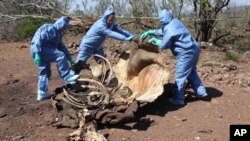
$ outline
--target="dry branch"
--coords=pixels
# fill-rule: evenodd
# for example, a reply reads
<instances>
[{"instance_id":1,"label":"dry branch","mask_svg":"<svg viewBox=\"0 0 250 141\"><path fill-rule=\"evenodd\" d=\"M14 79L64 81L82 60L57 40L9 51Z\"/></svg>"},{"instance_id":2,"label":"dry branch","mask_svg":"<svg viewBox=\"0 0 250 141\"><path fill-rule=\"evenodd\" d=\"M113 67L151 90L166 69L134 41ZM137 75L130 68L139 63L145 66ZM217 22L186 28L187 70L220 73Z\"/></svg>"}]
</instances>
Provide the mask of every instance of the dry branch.
<instances>
[{"instance_id":1,"label":"dry branch","mask_svg":"<svg viewBox=\"0 0 250 141\"><path fill-rule=\"evenodd\" d=\"M5 18L13 19L11 20L17 20L23 18L29 17L34 18L41 18L46 19L50 18L50 16L40 15L7 15L0 13L0 17L2 18L6 17Z\"/></svg>"},{"instance_id":2,"label":"dry branch","mask_svg":"<svg viewBox=\"0 0 250 141\"><path fill-rule=\"evenodd\" d=\"M217 37L211 41L214 42L212 43L216 44L216 42L222 38L231 34L232 33L228 32L223 34L222 34Z\"/></svg>"}]
</instances>

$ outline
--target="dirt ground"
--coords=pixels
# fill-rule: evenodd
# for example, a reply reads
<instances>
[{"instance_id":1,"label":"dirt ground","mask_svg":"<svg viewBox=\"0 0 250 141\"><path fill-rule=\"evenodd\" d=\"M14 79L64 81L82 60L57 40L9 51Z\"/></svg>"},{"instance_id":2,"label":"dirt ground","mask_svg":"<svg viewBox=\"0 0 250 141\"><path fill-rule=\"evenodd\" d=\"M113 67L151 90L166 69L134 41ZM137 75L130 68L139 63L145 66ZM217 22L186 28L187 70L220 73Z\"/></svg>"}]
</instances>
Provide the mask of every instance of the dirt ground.
<instances>
[{"instance_id":1,"label":"dirt ground","mask_svg":"<svg viewBox=\"0 0 250 141\"><path fill-rule=\"evenodd\" d=\"M246 57L244 61L236 63L237 69L231 71L216 65L211 66L202 65L206 62L212 61L227 64L232 62L223 60L224 53L213 50L203 49L200 57L200 61L198 66L198 70L203 82L207 89L210 98L207 100L199 100L193 97L189 94L186 99L187 105L181 108L175 108L168 105L166 95L163 94L155 103L148 105L139 111L138 115L142 117L148 117L155 121L151 123L145 123L141 121L137 121L124 125L113 127L102 127L98 132L108 135L110 141L181 141L229 141L229 124L250 124L250 106L249 102L250 98L250 58ZM32 141L49 141L66 140L67 135L73 131L73 129L65 128L58 129L52 126L52 121L57 117L57 113L53 108L49 100L40 102L36 102L37 80L37 76L38 70L35 66L29 54L29 47L26 47L27 42L2 42L0 44L0 75L0 140L5 141L15 140ZM55 89L63 84L56 71L55 64L52 64L52 76L50 82L49 92L53 93ZM170 84L166 85L166 92L173 83L174 71L171 71L172 77ZM174 69L174 59L170 58L170 69ZM186 92L193 94L190 90Z\"/></svg>"}]
</instances>

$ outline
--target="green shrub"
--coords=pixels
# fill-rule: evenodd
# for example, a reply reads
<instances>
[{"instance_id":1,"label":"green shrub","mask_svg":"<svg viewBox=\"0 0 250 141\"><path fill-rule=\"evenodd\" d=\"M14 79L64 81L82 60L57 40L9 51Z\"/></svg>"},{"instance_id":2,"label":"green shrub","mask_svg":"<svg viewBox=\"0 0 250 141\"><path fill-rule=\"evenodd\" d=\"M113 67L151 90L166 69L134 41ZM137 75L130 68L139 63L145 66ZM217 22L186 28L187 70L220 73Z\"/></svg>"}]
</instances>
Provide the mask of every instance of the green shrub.
<instances>
[{"instance_id":1,"label":"green shrub","mask_svg":"<svg viewBox=\"0 0 250 141\"><path fill-rule=\"evenodd\" d=\"M43 25L43 24L47 22L51 22L52 21L48 19L36 18L28 17L23 19L18 23L17 28L17 32L19 40L24 39L30 37L32 37L38 28Z\"/></svg>"},{"instance_id":2,"label":"green shrub","mask_svg":"<svg viewBox=\"0 0 250 141\"><path fill-rule=\"evenodd\" d=\"M240 58L236 53L231 52L227 52L225 55L225 60L231 60L237 62L239 62Z\"/></svg>"}]
</instances>

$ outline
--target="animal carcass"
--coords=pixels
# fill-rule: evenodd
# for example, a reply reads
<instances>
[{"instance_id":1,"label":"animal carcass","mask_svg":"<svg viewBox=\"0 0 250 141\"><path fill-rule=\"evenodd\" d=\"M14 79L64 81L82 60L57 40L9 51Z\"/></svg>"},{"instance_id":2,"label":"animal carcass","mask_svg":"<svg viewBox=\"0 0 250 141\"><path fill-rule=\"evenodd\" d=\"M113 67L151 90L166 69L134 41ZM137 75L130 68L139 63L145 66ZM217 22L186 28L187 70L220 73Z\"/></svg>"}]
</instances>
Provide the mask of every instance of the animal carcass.
<instances>
[{"instance_id":1,"label":"animal carcass","mask_svg":"<svg viewBox=\"0 0 250 141\"><path fill-rule=\"evenodd\" d=\"M132 95L126 100L130 101L134 99L141 102L151 102L155 100L159 96L163 93L163 85L168 83L170 73L169 72L166 66L167 62L167 58L165 54L161 53L157 47L157 46L150 44L141 44L140 46L134 47L128 52L121 55L121 57L116 66L113 67L113 71L114 71L119 83L123 87L129 87L132 91Z\"/></svg>"}]
</instances>

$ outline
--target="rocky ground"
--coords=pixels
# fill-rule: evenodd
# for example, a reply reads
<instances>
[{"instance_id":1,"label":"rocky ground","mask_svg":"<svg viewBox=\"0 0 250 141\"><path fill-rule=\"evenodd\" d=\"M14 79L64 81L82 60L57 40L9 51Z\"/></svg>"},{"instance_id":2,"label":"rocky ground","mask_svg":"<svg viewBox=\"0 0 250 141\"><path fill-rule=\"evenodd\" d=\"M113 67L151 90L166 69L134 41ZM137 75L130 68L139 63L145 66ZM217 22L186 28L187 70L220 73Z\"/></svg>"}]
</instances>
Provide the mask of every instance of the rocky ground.
<instances>
[{"instance_id":1,"label":"rocky ground","mask_svg":"<svg viewBox=\"0 0 250 141\"><path fill-rule=\"evenodd\" d=\"M184 140L189 141L225 141L229 140L229 124L250 124L250 106L249 102L250 96L250 53L247 52L241 55L241 62L236 62L228 61L224 60L225 52L218 51L216 48L211 47L202 50L197 68L201 78L208 91L209 100L201 100L194 98L192 90L187 90L187 98L186 96L187 105L181 108L177 108L169 106L165 95L163 94L156 102L146 106L143 110L140 110L138 114L141 118L134 122L125 125L113 126L102 126L98 132L106 135L110 141L148 141L152 140L163 141L173 140L178 141ZM29 54L29 49L28 42L9 42L1 41L0 46L0 75L0 140L7 141L11 140L40 141L66 140L66 136L74 130L67 128L59 128L53 127L53 122L57 118L58 114L52 106L50 101L36 102L37 70ZM129 44L127 44L111 41L105 48L108 57L114 65L116 61L116 54L128 48ZM54 93L54 89L64 84L58 76L54 63L52 64L52 76L49 89L50 93ZM168 49L169 59L169 69L171 73L171 81L166 87L166 94L174 82L175 60ZM145 122L143 118L151 118L153 122ZM74 46L69 50L75 51Z\"/></svg>"}]
</instances>

